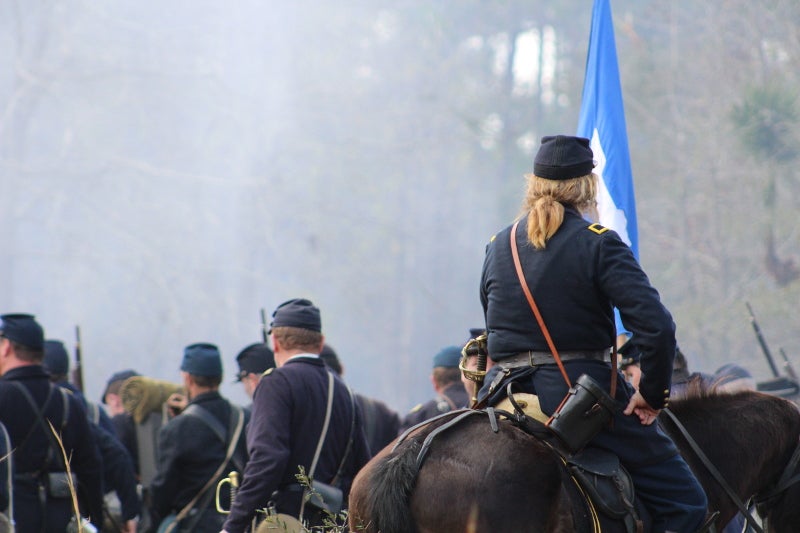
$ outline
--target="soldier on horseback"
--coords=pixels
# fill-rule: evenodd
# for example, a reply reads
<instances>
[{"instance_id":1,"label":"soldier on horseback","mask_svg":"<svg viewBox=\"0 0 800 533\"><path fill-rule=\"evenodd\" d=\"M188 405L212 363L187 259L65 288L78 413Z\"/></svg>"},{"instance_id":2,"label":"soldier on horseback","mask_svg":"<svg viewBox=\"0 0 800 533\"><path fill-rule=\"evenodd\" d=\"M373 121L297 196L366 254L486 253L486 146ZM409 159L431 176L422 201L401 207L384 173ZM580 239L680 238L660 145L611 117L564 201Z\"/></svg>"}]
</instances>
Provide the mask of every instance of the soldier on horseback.
<instances>
[{"instance_id":1,"label":"soldier on horseback","mask_svg":"<svg viewBox=\"0 0 800 533\"><path fill-rule=\"evenodd\" d=\"M585 374L615 396L612 422L593 438L590 445L617 454L632 477L638 495L653 518L653 531L693 532L699 528L706 514L706 495L672 441L654 423L659 412L668 402L675 345L675 324L629 248L615 232L583 218L584 213L596 211L598 185L589 139L561 135L543 138L528 183L522 219L495 235L487 246L480 291L486 321L488 353L500 368L490 403L501 400L505 387L499 387L500 380L513 381L525 392L537 394L544 414L551 415L558 410L569 389L569 384ZM642 377L637 391L612 370L611 357L615 336L613 308L617 308L626 326L633 332L639 350ZM553 358L557 346L563 366Z\"/></svg>"}]
</instances>

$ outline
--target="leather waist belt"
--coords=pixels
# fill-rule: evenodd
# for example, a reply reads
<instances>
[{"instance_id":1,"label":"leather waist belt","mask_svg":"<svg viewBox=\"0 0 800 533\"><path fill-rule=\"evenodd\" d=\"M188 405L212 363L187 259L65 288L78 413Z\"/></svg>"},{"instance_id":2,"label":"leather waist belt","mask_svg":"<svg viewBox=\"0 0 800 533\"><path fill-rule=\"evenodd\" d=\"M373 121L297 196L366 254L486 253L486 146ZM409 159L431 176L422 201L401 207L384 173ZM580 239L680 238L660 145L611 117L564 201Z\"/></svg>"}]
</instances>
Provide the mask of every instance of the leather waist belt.
<instances>
[{"instance_id":1,"label":"leather waist belt","mask_svg":"<svg viewBox=\"0 0 800 533\"><path fill-rule=\"evenodd\" d=\"M531 366L530 367L557 363L551 352L542 351L529 351L516 354L498 361L498 365L504 369L510 369ZM579 360L591 360L611 363L611 347L603 350L589 351L571 351L559 352L559 357L563 362Z\"/></svg>"}]
</instances>

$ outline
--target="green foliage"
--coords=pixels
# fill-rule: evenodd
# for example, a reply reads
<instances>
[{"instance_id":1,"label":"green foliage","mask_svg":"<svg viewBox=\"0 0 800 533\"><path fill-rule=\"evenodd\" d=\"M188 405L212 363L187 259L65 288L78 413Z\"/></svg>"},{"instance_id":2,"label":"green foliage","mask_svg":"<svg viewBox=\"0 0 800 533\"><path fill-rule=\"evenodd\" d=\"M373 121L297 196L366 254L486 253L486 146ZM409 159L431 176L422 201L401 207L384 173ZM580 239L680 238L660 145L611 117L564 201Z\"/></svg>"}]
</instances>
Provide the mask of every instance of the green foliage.
<instances>
[{"instance_id":1,"label":"green foliage","mask_svg":"<svg viewBox=\"0 0 800 533\"><path fill-rule=\"evenodd\" d=\"M741 103L734 105L731 111L731 118L740 137L741 144L752 156L766 162L773 161L780 164L792 164L798 157L797 139L793 134L798 124L798 113L797 96L795 92L776 86L748 87Z\"/></svg>"},{"instance_id":2,"label":"green foliage","mask_svg":"<svg viewBox=\"0 0 800 533\"><path fill-rule=\"evenodd\" d=\"M347 520L348 516L346 510L336 513L332 513L326 510L324 510L325 515L322 526L306 527L305 531L312 533L348 533ZM307 502L314 496L320 496L318 492L313 488L311 479L306 474L305 469L302 465L298 465L298 472L295 476L299 483L306 489L305 500Z\"/></svg>"}]
</instances>

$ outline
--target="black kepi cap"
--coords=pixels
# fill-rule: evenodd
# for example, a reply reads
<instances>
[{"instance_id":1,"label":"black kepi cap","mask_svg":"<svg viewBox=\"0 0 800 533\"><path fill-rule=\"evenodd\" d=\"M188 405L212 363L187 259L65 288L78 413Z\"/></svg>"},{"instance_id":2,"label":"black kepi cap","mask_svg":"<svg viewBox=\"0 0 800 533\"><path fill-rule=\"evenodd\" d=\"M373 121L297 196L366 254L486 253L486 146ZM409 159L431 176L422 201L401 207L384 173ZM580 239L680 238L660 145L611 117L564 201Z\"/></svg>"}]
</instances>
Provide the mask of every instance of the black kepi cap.
<instances>
[{"instance_id":1,"label":"black kepi cap","mask_svg":"<svg viewBox=\"0 0 800 533\"><path fill-rule=\"evenodd\" d=\"M319 309L310 301L306 299L299 298L286 301L278 306L272 315L273 319L270 325L270 329L277 327L294 327L313 331L317 332L321 332L321 318Z\"/></svg>"},{"instance_id":2,"label":"black kepi cap","mask_svg":"<svg viewBox=\"0 0 800 533\"><path fill-rule=\"evenodd\" d=\"M328 368L329 368L336 374L341 376L343 371L341 363L335 350L329 344L325 343L319 355Z\"/></svg>"},{"instance_id":3,"label":"black kepi cap","mask_svg":"<svg viewBox=\"0 0 800 533\"><path fill-rule=\"evenodd\" d=\"M261 374L267 370L276 367L273 351L264 343L255 343L246 347L238 354L236 359L239 367L239 374L236 381L241 381L243 376L251 373L256 374Z\"/></svg>"},{"instance_id":4,"label":"black kepi cap","mask_svg":"<svg viewBox=\"0 0 800 533\"><path fill-rule=\"evenodd\" d=\"M33 315L19 313L0 315L0 335L10 340L33 350L43 350L44 344L44 332L42 327L35 319Z\"/></svg>"},{"instance_id":5,"label":"black kepi cap","mask_svg":"<svg viewBox=\"0 0 800 533\"><path fill-rule=\"evenodd\" d=\"M44 356L42 365L49 374L58 376L65 375L69 372L69 357L63 343L59 340L46 340L44 343Z\"/></svg>"},{"instance_id":6,"label":"black kepi cap","mask_svg":"<svg viewBox=\"0 0 800 533\"><path fill-rule=\"evenodd\" d=\"M581 137L559 135L555 136L546 136L542 138L540 147L535 157L534 162L533 174L538 177L553 180L567 180L590 174L595 165L589 139Z\"/></svg>"},{"instance_id":7,"label":"black kepi cap","mask_svg":"<svg viewBox=\"0 0 800 533\"><path fill-rule=\"evenodd\" d=\"M119 382L123 382L128 379L134 377L142 375L132 369L127 369L114 373L107 381L106 386L102 394L101 399L101 403L105 404L105 398L109 391L115 383Z\"/></svg>"}]
</instances>

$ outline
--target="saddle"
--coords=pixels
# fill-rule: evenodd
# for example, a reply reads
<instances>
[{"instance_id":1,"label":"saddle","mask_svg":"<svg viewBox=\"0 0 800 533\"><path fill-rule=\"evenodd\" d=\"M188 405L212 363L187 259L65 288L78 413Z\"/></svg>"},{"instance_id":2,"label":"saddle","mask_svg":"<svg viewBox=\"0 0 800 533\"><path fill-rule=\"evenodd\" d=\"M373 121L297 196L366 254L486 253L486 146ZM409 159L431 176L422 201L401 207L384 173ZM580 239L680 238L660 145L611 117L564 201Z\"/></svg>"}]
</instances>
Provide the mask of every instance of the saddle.
<instances>
[{"instance_id":1,"label":"saddle","mask_svg":"<svg viewBox=\"0 0 800 533\"><path fill-rule=\"evenodd\" d=\"M427 435L417 457L417 469L421 468L431 444L437 435L456 425L465 418L476 415L486 416L494 432L498 431L498 421L500 417L507 419L516 427L545 443L561 458L566 487L571 499L584 505L575 505L573 509L585 506L587 511L585 515L573 511L575 520L586 525L578 530L601 531L602 517L624 524L626 533L642 533L643 523L634 505L635 495L633 484L629 474L620 463L617 456L603 450L588 447L573 455L567 452L556 437L543 423L547 418L541 410L537 396L526 393L514 393L498 404L497 408L467 409L443 414L411 427L399 437L395 447L415 430L436 420L452 417L449 421L436 428Z\"/></svg>"},{"instance_id":2,"label":"saddle","mask_svg":"<svg viewBox=\"0 0 800 533\"><path fill-rule=\"evenodd\" d=\"M566 466L573 480L582 490L588 504L614 520L622 521L625 525L625 530L629 533L641 533L643 525L635 508L634 503L635 492L630 476L620 463L617 456L605 451L594 448L588 448L566 460Z\"/></svg>"},{"instance_id":3,"label":"saddle","mask_svg":"<svg viewBox=\"0 0 800 533\"><path fill-rule=\"evenodd\" d=\"M571 480L575 483L592 516L596 515L597 510L611 519L624 522L627 533L641 533L643 526L635 507L635 491L630 475L621 464L617 456L609 452L597 448L587 447L577 453L572 454L565 450L558 439L551 433L543 433L548 416L542 412L537 395L526 393L513 393L509 387L508 396L496 406L495 412L507 418L517 427L529 434L543 441L559 455Z\"/></svg>"}]
</instances>

